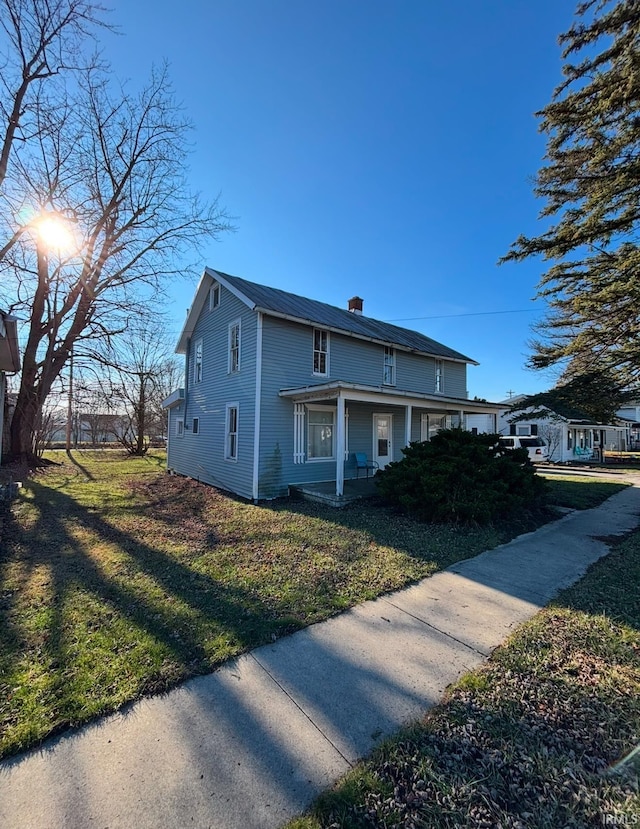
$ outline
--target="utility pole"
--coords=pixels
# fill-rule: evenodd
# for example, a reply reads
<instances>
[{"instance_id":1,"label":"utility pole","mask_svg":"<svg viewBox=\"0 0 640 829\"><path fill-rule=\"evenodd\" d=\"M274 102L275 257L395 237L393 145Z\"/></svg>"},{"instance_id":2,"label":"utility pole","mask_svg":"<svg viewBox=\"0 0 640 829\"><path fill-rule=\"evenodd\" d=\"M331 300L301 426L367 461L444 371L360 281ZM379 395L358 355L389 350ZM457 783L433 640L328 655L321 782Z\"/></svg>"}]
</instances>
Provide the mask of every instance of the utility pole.
<instances>
[{"instance_id":1,"label":"utility pole","mask_svg":"<svg viewBox=\"0 0 640 829\"><path fill-rule=\"evenodd\" d=\"M73 408L73 347L70 354L69 371L68 400L67 411L66 436L66 450L68 454L71 450L72 436Z\"/></svg>"}]
</instances>

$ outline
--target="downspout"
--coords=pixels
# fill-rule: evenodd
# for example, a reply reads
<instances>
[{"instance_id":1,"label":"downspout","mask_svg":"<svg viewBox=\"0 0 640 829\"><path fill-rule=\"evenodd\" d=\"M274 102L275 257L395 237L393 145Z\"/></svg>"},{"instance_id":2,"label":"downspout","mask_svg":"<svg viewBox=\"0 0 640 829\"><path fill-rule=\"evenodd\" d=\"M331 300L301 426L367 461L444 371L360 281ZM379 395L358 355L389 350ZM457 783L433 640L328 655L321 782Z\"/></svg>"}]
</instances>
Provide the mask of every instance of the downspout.
<instances>
[{"instance_id":1,"label":"downspout","mask_svg":"<svg viewBox=\"0 0 640 829\"><path fill-rule=\"evenodd\" d=\"M256 378L254 412L254 441L252 491L252 496L254 503L257 503L259 498L259 481L260 447L261 409L261 394L263 338L263 316L262 312L258 312L257 320L256 347Z\"/></svg>"}]
</instances>

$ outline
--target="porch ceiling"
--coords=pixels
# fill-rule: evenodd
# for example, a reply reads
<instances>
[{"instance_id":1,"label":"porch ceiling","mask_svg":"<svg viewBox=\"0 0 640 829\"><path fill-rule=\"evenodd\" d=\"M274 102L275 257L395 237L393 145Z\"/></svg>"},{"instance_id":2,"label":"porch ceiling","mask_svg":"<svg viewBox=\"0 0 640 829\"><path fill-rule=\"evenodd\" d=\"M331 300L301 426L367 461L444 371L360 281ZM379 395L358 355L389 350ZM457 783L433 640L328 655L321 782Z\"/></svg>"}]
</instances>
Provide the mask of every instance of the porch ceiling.
<instances>
[{"instance_id":1,"label":"porch ceiling","mask_svg":"<svg viewBox=\"0 0 640 829\"><path fill-rule=\"evenodd\" d=\"M332 381L327 383L280 390L280 396L298 402L308 402L326 400L334 400L340 397L346 400L360 402L379 403L383 402L389 405L406 406L411 405L419 407L445 411L453 410L476 414L492 414L500 411L500 404L472 401L466 398L455 398L437 394L430 394L408 391L389 387L360 384L344 381Z\"/></svg>"}]
</instances>

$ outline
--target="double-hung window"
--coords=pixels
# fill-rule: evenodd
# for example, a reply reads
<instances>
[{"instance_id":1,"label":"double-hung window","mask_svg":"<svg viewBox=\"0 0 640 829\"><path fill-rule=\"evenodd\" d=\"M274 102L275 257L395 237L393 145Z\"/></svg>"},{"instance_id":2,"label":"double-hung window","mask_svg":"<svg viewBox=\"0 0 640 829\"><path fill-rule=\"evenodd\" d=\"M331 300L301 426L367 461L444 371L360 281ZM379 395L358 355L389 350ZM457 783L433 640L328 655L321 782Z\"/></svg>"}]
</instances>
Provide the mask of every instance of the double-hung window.
<instances>
[{"instance_id":1,"label":"double-hung window","mask_svg":"<svg viewBox=\"0 0 640 829\"><path fill-rule=\"evenodd\" d=\"M237 461L238 455L238 404L227 404L226 409L225 444L225 460Z\"/></svg>"},{"instance_id":2,"label":"double-hung window","mask_svg":"<svg viewBox=\"0 0 640 829\"><path fill-rule=\"evenodd\" d=\"M184 418L178 418L176 421L176 435L181 438L184 434Z\"/></svg>"},{"instance_id":3,"label":"double-hung window","mask_svg":"<svg viewBox=\"0 0 640 829\"><path fill-rule=\"evenodd\" d=\"M329 374L329 333L323 329L313 328L313 374L325 376Z\"/></svg>"},{"instance_id":4,"label":"double-hung window","mask_svg":"<svg viewBox=\"0 0 640 829\"><path fill-rule=\"evenodd\" d=\"M437 359L435 361L435 392L440 393L444 392L444 367L443 360Z\"/></svg>"},{"instance_id":5,"label":"double-hung window","mask_svg":"<svg viewBox=\"0 0 640 829\"><path fill-rule=\"evenodd\" d=\"M384 346L384 353L383 376L383 385L395 385L395 348Z\"/></svg>"},{"instance_id":6,"label":"double-hung window","mask_svg":"<svg viewBox=\"0 0 640 829\"><path fill-rule=\"evenodd\" d=\"M334 440L335 432L334 427L335 409L331 407L307 406L307 429L308 437L307 460L334 458Z\"/></svg>"},{"instance_id":7,"label":"double-hung window","mask_svg":"<svg viewBox=\"0 0 640 829\"><path fill-rule=\"evenodd\" d=\"M229 350L228 373L234 373L240 371L240 339L241 333L240 320L229 324Z\"/></svg>"},{"instance_id":8,"label":"double-hung window","mask_svg":"<svg viewBox=\"0 0 640 829\"><path fill-rule=\"evenodd\" d=\"M203 345L202 338L196 341L194 349L194 382L199 384L202 380L203 374Z\"/></svg>"}]
</instances>

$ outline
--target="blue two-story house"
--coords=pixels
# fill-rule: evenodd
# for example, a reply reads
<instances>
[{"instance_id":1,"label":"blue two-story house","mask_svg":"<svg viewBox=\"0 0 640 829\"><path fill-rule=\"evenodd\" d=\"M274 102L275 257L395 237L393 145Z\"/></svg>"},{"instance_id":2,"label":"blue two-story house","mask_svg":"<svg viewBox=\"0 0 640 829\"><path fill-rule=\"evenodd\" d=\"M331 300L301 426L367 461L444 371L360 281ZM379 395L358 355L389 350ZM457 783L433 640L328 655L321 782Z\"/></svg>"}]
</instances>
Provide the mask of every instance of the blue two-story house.
<instances>
[{"instance_id":1,"label":"blue two-story house","mask_svg":"<svg viewBox=\"0 0 640 829\"><path fill-rule=\"evenodd\" d=\"M163 402L169 412L168 469L257 501L287 495L289 486L334 481L336 496L342 496L345 479L356 477L355 453L363 453L381 468L402 457L401 449L411 441L426 440L443 426L464 425L469 414L488 431L496 431L497 405L468 400L466 370L472 359L419 333L364 316L362 299L353 297L346 310L206 268L175 351L185 355L185 385Z\"/></svg>"}]
</instances>

